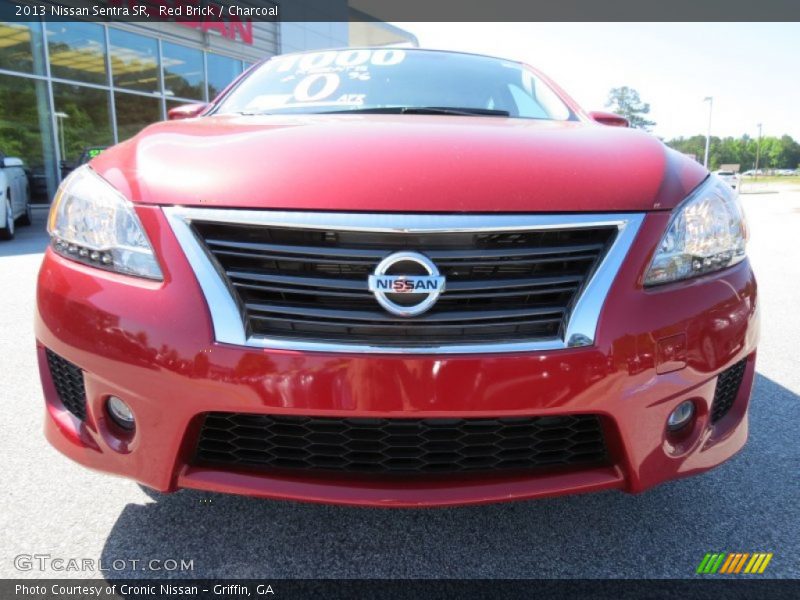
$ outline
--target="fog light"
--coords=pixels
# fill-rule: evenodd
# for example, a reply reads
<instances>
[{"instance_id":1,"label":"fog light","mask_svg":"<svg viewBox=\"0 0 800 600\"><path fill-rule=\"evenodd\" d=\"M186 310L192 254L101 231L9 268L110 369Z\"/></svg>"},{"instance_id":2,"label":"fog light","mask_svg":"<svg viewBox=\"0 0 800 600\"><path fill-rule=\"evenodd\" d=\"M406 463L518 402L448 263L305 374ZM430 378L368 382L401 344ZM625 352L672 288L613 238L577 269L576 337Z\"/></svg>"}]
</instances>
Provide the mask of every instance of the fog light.
<instances>
[{"instance_id":1,"label":"fog light","mask_svg":"<svg viewBox=\"0 0 800 600\"><path fill-rule=\"evenodd\" d=\"M667 422L667 428L671 431L676 431L681 429L687 425L693 418L695 410L694 404L691 400L687 400L678 405L678 406L669 416Z\"/></svg>"},{"instance_id":2,"label":"fog light","mask_svg":"<svg viewBox=\"0 0 800 600\"><path fill-rule=\"evenodd\" d=\"M107 411L111 418L117 425L126 430L133 430L135 426L135 421L134 416L129 406L119 398L115 396L110 396L107 401Z\"/></svg>"}]
</instances>

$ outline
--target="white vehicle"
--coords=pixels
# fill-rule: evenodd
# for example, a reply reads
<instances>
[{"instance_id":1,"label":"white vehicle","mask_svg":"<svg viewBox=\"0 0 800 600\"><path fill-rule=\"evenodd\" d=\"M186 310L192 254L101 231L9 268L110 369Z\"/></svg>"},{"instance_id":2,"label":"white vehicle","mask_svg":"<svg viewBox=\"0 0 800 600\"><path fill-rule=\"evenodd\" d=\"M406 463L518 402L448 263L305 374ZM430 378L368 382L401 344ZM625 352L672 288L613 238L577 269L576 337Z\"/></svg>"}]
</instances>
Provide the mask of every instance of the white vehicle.
<instances>
[{"instance_id":1,"label":"white vehicle","mask_svg":"<svg viewBox=\"0 0 800 600\"><path fill-rule=\"evenodd\" d=\"M735 190L738 190L739 186L740 179L737 173L732 171L722 170L718 170L713 172L716 176L729 185Z\"/></svg>"},{"instance_id":2,"label":"white vehicle","mask_svg":"<svg viewBox=\"0 0 800 600\"><path fill-rule=\"evenodd\" d=\"M32 216L30 202L30 187L27 175L24 169L24 164L22 159L7 157L0 151L0 240L9 240L14 237L16 220L22 225L30 225Z\"/></svg>"}]
</instances>

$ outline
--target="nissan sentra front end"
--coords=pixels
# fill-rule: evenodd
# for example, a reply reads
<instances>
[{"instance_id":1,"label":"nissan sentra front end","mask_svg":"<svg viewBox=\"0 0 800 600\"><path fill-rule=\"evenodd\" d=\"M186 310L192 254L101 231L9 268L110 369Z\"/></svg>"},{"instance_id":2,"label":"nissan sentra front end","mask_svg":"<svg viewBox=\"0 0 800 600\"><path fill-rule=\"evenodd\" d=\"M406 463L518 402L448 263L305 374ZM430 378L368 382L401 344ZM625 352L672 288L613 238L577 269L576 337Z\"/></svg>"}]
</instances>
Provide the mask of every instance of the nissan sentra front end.
<instances>
[{"instance_id":1,"label":"nissan sentra front end","mask_svg":"<svg viewBox=\"0 0 800 600\"><path fill-rule=\"evenodd\" d=\"M156 125L76 171L61 186L48 222L52 240L40 270L35 331L47 410L46 436L57 449L86 466L125 476L162 492L188 488L334 503L410 506L481 503L614 488L634 492L719 465L744 445L758 334L756 284L746 256L745 220L733 190L646 134L594 124L567 97L559 100L545 79L525 66L484 57L420 51L361 49L285 56L258 67L198 118ZM444 63L443 77L474 73L457 105L436 100L370 103L371 87L357 100L364 81L405 82ZM265 98L263 90L289 80L294 100ZM321 95L334 82L345 94L327 111ZM512 85L527 93L543 113L531 116ZM491 98L477 101L475 79L485 78ZM595 176L578 178L576 164Z\"/></svg>"}]
</instances>

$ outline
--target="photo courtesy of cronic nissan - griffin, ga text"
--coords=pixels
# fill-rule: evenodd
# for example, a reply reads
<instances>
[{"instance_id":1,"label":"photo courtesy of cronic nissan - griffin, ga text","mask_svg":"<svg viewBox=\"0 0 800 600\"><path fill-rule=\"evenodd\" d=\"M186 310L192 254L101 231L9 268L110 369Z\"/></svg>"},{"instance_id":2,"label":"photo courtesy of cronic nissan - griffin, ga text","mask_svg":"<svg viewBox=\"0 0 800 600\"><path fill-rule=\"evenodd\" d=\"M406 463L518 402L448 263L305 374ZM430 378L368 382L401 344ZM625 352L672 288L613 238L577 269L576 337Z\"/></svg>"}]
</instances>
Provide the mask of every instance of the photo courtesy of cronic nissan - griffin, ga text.
<instances>
[{"instance_id":1,"label":"photo courtesy of cronic nissan - griffin, ga text","mask_svg":"<svg viewBox=\"0 0 800 600\"><path fill-rule=\"evenodd\" d=\"M186 488L282 499L384 506L426 506L494 502L609 489L638 493L663 482L709 470L732 457L746 443L759 328L756 282L746 255L747 225L735 191L694 161L611 113L586 113L543 74L519 62L470 54L402 48L353 48L276 56L253 66L209 104L185 105L170 110L170 121L155 124L76 169L61 184L49 215L50 244L39 273L35 333L46 406L46 437L59 451L87 467L130 478L161 493Z\"/></svg>"}]
</instances>

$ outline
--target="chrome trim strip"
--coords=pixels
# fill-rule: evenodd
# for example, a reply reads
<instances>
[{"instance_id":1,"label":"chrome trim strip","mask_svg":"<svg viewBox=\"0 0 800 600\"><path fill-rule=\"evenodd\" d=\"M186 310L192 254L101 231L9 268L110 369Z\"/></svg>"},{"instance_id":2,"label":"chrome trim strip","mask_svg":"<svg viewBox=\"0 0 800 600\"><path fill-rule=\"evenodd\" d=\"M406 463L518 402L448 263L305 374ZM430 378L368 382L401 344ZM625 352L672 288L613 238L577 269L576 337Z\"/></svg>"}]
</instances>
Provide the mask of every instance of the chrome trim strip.
<instances>
[{"instance_id":1,"label":"chrome trim strip","mask_svg":"<svg viewBox=\"0 0 800 600\"><path fill-rule=\"evenodd\" d=\"M222 343L259 348L302 351L398 354L410 355L496 353L552 350L593 345L600 313L610 288L644 219L643 213L597 214L476 214L464 215L309 212L224 209L172 206L162 208L196 276L210 309L216 340ZM616 226L619 230L614 242L582 291L568 321L565 337L528 342L493 343L404 348L400 347L291 340L246 334L240 309L223 276L218 272L206 251L191 229L191 222L195 221L356 231L411 233L515 231Z\"/></svg>"}]
</instances>

